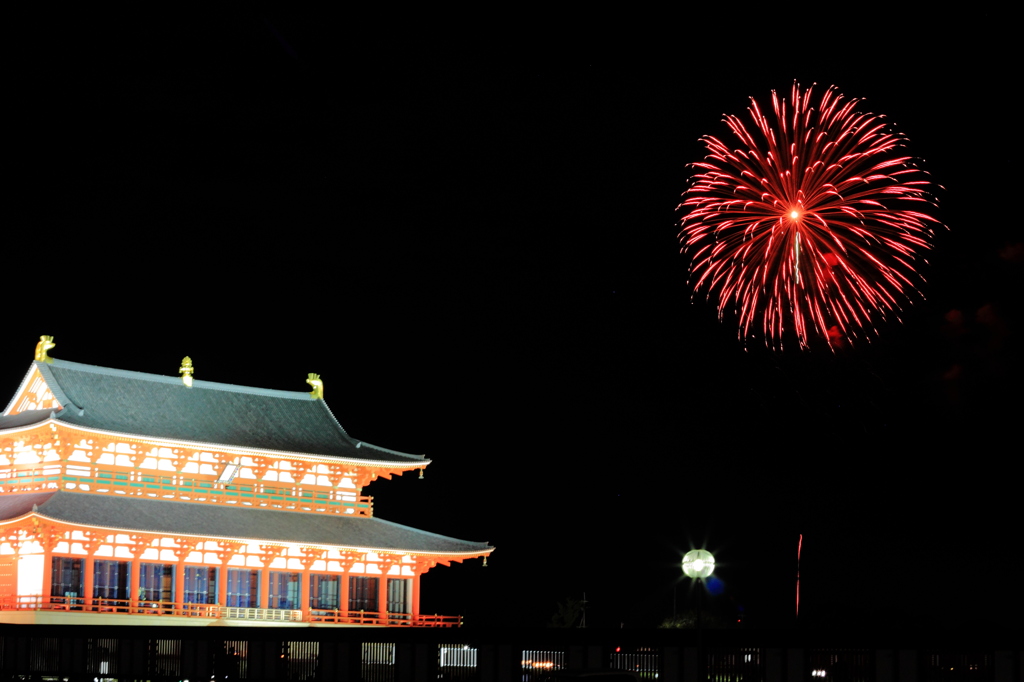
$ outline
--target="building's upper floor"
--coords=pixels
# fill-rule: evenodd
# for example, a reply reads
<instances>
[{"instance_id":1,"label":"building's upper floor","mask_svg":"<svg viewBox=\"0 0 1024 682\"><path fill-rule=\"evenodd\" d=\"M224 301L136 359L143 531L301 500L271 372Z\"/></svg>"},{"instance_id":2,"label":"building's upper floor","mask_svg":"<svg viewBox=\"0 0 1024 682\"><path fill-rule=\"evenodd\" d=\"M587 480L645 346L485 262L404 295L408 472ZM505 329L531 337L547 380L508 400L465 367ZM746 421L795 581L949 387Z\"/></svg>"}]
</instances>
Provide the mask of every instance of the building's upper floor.
<instances>
[{"instance_id":1,"label":"building's upper floor","mask_svg":"<svg viewBox=\"0 0 1024 682\"><path fill-rule=\"evenodd\" d=\"M425 468L431 462L423 456L397 452L354 439L343 429L323 399L320 378L310 374L311 392L277 391L191 379L190 361L183 363L184 377L171 377L94 366L54 359L37 350L37 357L0 419L0 492L64 489L95 493L366 516L372 515L372 501L360 493L371 481Z\"/></svg>"}]
</instances>

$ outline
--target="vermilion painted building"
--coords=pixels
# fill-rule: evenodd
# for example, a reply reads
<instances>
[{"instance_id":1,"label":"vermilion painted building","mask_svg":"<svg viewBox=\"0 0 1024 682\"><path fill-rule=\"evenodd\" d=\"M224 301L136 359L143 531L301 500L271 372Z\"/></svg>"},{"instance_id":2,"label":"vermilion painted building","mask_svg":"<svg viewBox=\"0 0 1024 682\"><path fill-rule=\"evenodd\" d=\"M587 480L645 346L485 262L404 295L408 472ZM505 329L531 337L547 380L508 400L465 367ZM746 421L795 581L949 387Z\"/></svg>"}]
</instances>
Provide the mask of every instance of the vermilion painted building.
<instances>
[{"instance_id":1,"label":"vermilion painted building","mask_svg":"<svg viewBox=\"0 0 1024 682\"><path fill-rule=\"evenodd\" d=\"M434 566L488 556L491 546L437 535L373 517L371 499L362 492L371 481L424 469L426 458L389 450L350 438L326 406L318 376L310 375L313 392L286 392L192 380L191 360L184 362L178 378L91 366L49 358L50 339L44 337L22 384L0 419L0 622L97 622L155 624L276 623L441 626L458 624L459 618L420 614L420 577Z\"/></svg>"}]
</instances>

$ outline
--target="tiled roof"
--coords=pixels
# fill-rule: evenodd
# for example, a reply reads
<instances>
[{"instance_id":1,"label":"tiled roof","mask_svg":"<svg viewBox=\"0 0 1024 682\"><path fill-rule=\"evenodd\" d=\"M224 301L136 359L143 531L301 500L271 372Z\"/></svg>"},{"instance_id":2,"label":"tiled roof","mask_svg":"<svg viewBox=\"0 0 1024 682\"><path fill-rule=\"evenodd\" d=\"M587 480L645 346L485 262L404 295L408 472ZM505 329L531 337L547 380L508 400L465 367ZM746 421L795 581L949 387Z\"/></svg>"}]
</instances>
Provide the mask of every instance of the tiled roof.
<instances>
[{"instance_id":1,"label":"tiled roof","mask_svg":"<svg viewBox=\"0 0 1024 682\"><path fill-rule=\"evenodd\" d=\"M196 380L190 389L178 378L105 368L54 359L52 363L34 362L63 409L56 413L57 418L70 424L131 435L304 454L337 456L355 460L417 464L426 460L423 456L401 453L360 442L350 437L340 425L323 400L313 399L307 392L290 392L246 387ZM0 424L0 428L9 428L18 424Z\"/></svg>"},{"instance_id":2,"label":"tiled roof","mask_svg":"<svg viewBox=\"0 0 1024 682\"><path fill-rule=\"evenodd\" d=\"M55 414L55 410L47 409L41 409L37 410L27 410L17 414L0 416L0 430L30 425L44 420Z\"/></svg>"},{"instance_id":3,"label":"tiled roof","mask_svg":"<svg viewBox=\"0 0 1024 682\"><path fill-rule=\"evenodd\" d=\"M307 543L311 545L446 554L483 554L492 549L487 543L466 541L426 532L373 517L357 517L259 509L208 504L153 500L61 491L0 495L0 520L13 519L31 512L34 504L42 516L58 521L120 530L235 539Z\"/></svg>"}]
</instances>

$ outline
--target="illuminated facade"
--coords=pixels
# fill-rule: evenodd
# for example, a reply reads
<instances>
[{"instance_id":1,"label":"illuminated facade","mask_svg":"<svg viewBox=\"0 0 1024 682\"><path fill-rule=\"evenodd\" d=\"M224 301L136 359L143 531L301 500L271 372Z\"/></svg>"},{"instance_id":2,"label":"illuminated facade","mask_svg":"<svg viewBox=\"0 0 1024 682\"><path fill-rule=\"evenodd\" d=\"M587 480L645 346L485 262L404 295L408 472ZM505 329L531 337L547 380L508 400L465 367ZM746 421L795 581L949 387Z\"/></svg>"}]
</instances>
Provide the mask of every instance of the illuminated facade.
<instances>
[{"instance_id":1,"label":"illuminated facade","mask_svg":"<svg viewBox=\"0 0 1024 682\"><path fill-rule=\"evenodd\" d=\"M351 439L327 408L318 375L310 375L311 393L275 391L193 380L191 360L184 361L178 378L97 367L48 358L52 340L44 337L24 381L0 419L0 621L150 624L245 624L449 626L458 624L458 618L420 614L420 577L433 566L488 556L491 546L432 534L373 517L371 498L361 493L372 480L424 469L429 460Z\"/></svg>"}]
</instances>

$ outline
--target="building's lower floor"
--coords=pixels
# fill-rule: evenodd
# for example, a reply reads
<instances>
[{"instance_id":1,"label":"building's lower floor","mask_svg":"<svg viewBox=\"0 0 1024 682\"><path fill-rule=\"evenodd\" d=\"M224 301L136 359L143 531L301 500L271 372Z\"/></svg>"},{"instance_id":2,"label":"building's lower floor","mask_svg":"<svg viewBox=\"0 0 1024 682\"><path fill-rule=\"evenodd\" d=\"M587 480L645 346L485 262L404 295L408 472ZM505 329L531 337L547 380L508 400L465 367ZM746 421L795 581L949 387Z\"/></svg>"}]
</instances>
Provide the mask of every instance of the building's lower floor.
<instances>
[{"instance_id":1,"label":"building's lower floor","mask_svg":"<svg viewBox=\"0 0 1024 682\"><path fill-rule=\"evenodd\" d=\"M419 576L405 577L354 575L244 567L189 565L181 562L165 563L79 557L52 556L40 583L39 594L0 594L0 622L24 622L23 614L13 620L7 613L52 612L42 622L64 622L55 614L67 614L74 622L81 622L80 615L103 614L108 621L115 616L143 616L148 623L154 617L184 618L211 621L230 621L315 624L417 626L458 626L459 618L417 613Z\"/></svg>"},{"instance_id":2,"label":"building's lower floor","mask_svg":"<svg viewBox=\"0 0 1024 682\"><path fill-rule=\"evenodd\" d=\"M0 613L42 612L140 617L259 621L285 623L412 626L458 626L459 618L421 615L420 610L421 577L433 567L488 556L491 546L445 537L371 517L353 518L320 514L232 508L59 491L0 496Z\"/></svg>"}]
</instances>

